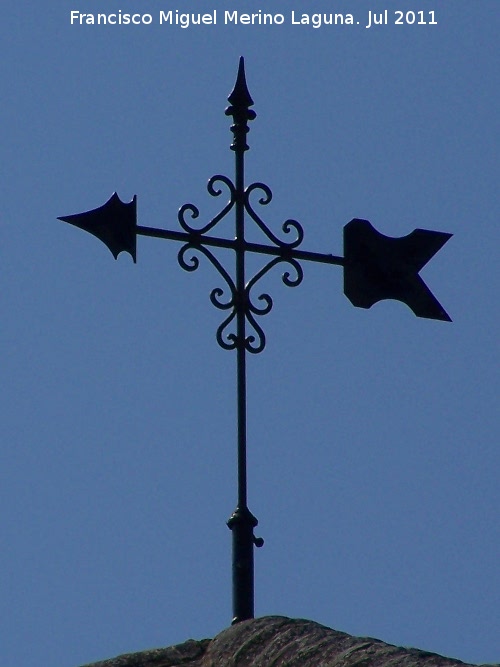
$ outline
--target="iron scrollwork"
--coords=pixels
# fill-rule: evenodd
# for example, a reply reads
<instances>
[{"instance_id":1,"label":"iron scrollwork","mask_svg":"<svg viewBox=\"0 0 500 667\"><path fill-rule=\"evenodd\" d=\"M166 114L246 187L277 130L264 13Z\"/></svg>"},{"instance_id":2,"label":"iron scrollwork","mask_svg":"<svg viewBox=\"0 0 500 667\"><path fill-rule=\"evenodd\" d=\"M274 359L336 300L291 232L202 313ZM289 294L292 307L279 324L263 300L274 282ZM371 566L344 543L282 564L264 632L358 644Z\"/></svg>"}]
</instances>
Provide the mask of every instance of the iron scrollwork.
<instances>
[{"instance_id":1,"label":"iron scrollwork","mask_svg":"<svg viewBox=\"0 0 500 667\"><path fill-rule=\"evenodd\" d=\"M189 234L202 235L213 229L230 211L233 207L236 201L236 190L234 185L230 179L222 175L215 175L210 178L207 185L207 189L210 195L214 197L218 197L222 194L222 190L214 186L219 181L227 186L230 194L230 198L228 202L220 212L209 222L203 227L198 229L188 224L185 219L186 212L190 212L192 220L199 217L199 211L197 207L190 203L185 204L179 209L178 216L178 220L183 230Z\"/></svg>"},{"instance_id":2,"label":"iron scrollwork","mask_svg":"<svg viewBox=\"0 0 500 667\"><path fill-rule=\"evenodd\" d=\"M278 247L292 249L296 248L302 243L304 236L303 228L298 222L292 219L288 219L282 224L282 229L285 234L289 234L294 230L296 233L296 237L293 241L287 242L278 238L274 234L261 219L252 207L250 200L250 195L257 190L262 190L264 194L259 200L259 204L266 206L272 201L272 190L265 184L257 182L247 187L245 191L245 196L244 203L245 209L264 234Z\"/></svg>"},{"instance_id":3,"label":"iron scrollwork","mask_svg":"<svg viewBox=\"0 0 500 667\"><path fill-rule=\"evenodd\" d=\"M289 287L299 286L303 278L303 270L298 261L291 256L290 252L301 244L304 234L302 227L296 220L288 219L282 224L282 232L287 235L296 232L292 240L279 239L264 222L254 209L250 200L252 193L260 190L262 194L258 201L263 207L272 201L272 190L266 185L259 182L253 183L244 190L242 199L244 209L262 232L276 247L276 256L271 260L245 284L243 292L239 293L235 282L213 253L206 246L207 239L214 238L205 236L209 232L232 210L238 200L237 189L229 178L220 174L212 177L206 186L210 196L219 197L223 190L215 184L222 183L227 187L230 196L229 200L219 213L203 226L197 228L188 223L186 219L188 213L193 220L199 217L199 210L194 204L186 203L178 211L178 222L191 239L180 248L178 255L179 266L187 271L192 272L198 269L200 262L196 253L205 256L223 279L227 288L215 287L210 294L210 301L216 308L230 312L217 329L216 340L224 350L235 350L240 343L237 334L229 330L239 311L243 312L246 321L254 332L245 336L242 344L246 351L256 355L265 349L266 339L263 329L257 322L256 317L266 315L273 309L273 300L269 294L263 292L253 299L252 290L258 281L279 264L287 264L293 271L287 270L282 275L282 282ZM238 253L244 253L246 249L244 238L241 244L235 240L226 242L224 246L234 249ZM223 245L215 242L214 245Z\"/></svg>"}]
</instances>

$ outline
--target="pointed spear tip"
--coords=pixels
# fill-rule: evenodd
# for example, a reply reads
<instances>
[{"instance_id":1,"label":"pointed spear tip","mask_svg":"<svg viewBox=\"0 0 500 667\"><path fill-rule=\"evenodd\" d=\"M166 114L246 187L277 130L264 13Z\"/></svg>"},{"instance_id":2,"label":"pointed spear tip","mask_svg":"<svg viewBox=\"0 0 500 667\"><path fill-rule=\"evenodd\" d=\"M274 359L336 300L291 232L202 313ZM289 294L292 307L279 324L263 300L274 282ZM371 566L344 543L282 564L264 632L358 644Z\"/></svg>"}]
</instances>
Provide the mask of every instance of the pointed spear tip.
<instances>
[{"instance_id":1,"label":"pointed spear tip","mask_svg":"<svg viewBox=\"0 0 500 667\"><path fill-rule=\"evenodd\" d=\"M69 223L94 235L106 245L116 259L121 251L128 252L136 263L136 244L137 224L136 220L137 214L136 208L137 200L136 196L128 203L123 202L115 191L105 204L97 208L80 213L58 217L58 220Z\"/></svg>"},{"instance_id":2,"label":"pointed spear tip","mask_svg":"<svg viewBox=\"0 0 500 667\"><path fill-rule=\"evenodd\" d=\"M241 106L248 108L254 104L253 100L248 90L246 79L244 61L244 57L240 55L237 78L233 90L227 98L231 105L240 107Z\"/></svg>"}]
</instances>

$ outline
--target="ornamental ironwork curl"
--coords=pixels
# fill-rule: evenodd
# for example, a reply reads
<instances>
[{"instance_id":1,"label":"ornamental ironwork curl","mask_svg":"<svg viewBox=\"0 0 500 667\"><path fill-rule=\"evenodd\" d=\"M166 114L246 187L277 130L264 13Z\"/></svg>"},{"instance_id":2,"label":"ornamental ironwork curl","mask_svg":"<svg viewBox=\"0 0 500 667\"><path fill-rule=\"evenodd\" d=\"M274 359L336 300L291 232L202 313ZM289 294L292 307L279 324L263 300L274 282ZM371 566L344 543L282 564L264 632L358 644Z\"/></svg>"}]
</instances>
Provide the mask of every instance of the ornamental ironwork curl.
<instances>
[{"instance_id":1,"label":"ornamental ironwork curl","mask_svg":"<svg viewBox=\"0 0 500 667\"><path fill-rule=\"evenodd\" d=\"M238 346L238 336L233 332L226 333L226 331L237 315L237 310L235 306L229 315L218 327L216 333L216 339L219 346L226 350L235 350Z\"/></svg>"},{"instance_id":2,"label":"ornamental ironwork curl","mask_svg":"<svg viewBox=\"0 0 500 667\"><path fill-rule=\"evenodd\" d=\"M297 248L302 242L304 237L304 232L302 227L295 219L287 219L282 226L282 230L285 234L289 234L295 231L297 237L292 241L288 241L278 238L263 221L253 208L249 198L254 191L260 190L265 194L258 199L262 207L268 205L271 201L273 196L270 188L266 184L259 182L255 182L246 188L244 194L244 205L245 209L267 238L280 248L291 249Z\"/></svg>"},{"instance_id":3,"label":"ornamental ironwork curl","mask_svg":"<svg viewBox=\"0 0 500 667\"><path fill-rule=\"evenodd\" d=\"M232 209L236 201L236 188L230 179L223 175L214 175L209 180L207 186L207 190L212 197L219 197L222 193L222 189L214 187L216 183L220 182L227 186L230 196L229 200L222 210L203 227L199 228L193 227L185 220L185 214L189 211L191 219L195 219L199 217L199 210L194 204L188 203L184 204L178 211L178 220L183 230L190 234L202 235L213 229Z\"/></svg>"},{"instance_id":4,"label":"ornamental ironwork curl","mask_svg":"<svg viewBox=\"0 0 500 667\"><path fill-rule=\"evenodd\" d=\"M226 282L231 295L228 301L225 302L220 300L226 291L219 287L213 289L210 294L210 299L213 305L219 309L224 310L228 309L234 306L236 302L236 287L231 277L211 251L202 245L194 242L188 242L179 250L178 257L179 266L188 272L192 272L198 269L200 263L197 256L193 255L186 259L186 255L188 251L199 252L209 259L209 260Z\"/></svg>"},{"instance_id":5,"label":"ornamental ironwork curl","mask_svg":"<svg viewBox=\"0 0 500 667\"><path fill-rule=\"evenodd\" d=\"M265 335L262 329L256 320L254 316L263 316L268 314L273 308L273 299L269 294L263 293L258 296L256 300L264 302L264 306L259 306L253 301L251 292L256 283L268 273L272 269L279 264L284 263L289 264L296 273L293 277L289 271L285 271L282 275L282 280L285 285L289 287L295 287L301 284L303 277L303 271L301 266L296 259L290 258L276 257L260 270L247 284L245 288L245 302L246 306L245 315L247 320L254 330L257 336L250 336L246 338L245 343L246 350L254 354L260 353L264 350L266 343Z\"/></svg>"},{"instance_id":6,"label":"ornamental ironwork curl","mask_svg":"<svg viewBox=\"0 0 500 667\"><path fill-rule=\"evenodd\" d=\"M266 338L263 330L256 320L256 316L265 316L273 309L273 298L267 293L261 293L253 300L252 290L258 281L262 278L274 267L283 263L290 265L294 271L293 276L290 271L285 271L282 275L282 282L289 287L299 286L303 279L303 270L298 261L292 258L276 257L269 262L249 280L244 289L244 293L239 298L237 288L232 278L212 252L198 242L188 242L179 250L178 259L180 267L189 272L194 272L199 268L200 262L198 257L194 254L187 256L189 252L199 253L206 257L222 277L227 285L227 290L217 286L210 292L210 300L213 305L220 310L231 310L229 314L218 327L216 333L216 339L220 347L226 350L234 350L239 346L240 342L236 333L228 330L239 312L243 312L245 318L254 332L246 335L242 344L247 351L253 354L258 354L264 350L266 343ZM264 303L259 305L256 301Z\"/></svg>"},{"instance_id":7,"label":"ornamental ironwork curl","mask_svg":"<svg viewBox=\"0 0 500 667\"><path fill-rule=\"evenodd\" d=\"M214 176L208 181L207 190L211 196L217 197L222 194L222 189L216 185L221 182L228 188L230 197L228 202L219 213L203 226L198 228L194 227L187 222L185 217L188 212L193 220L199 217L199 209L192 203L185 204L179 209L178 219L182 229L190 235L191 240L183 245L178 254L178 262L184 270L192 272L198 269L200 262L196 254L187 257L189 252L200 253L208 259L225 281L227 288L215 287L210 294L211 303L219 309L231 311L217 329L216 338L219 345L225 350L233 350L241 346L251 354L257 354L265 350L266 338L263 330L256 320L256 316L264 316L273 309L273 299L268 293L261 293L255 302L252 297L252 290L258 281L262 278L274 267L282 263L288 264L295 272L285 271L282 276L283 283L289 287L299 286L303 278L303 270L297 260L291 257L279 255L269 262L246 284L242 294L238 294L238 289L232 278L212 252L203 245L203 235L212 230L230 211L237 201L237 191L232 181L227 177L219 174ZM302 227L296 220L287 219L281 227L285 235L295 232L295 238L290 241L281 239L274 234L255 211L250 200L252 193L260 190L262 194L258 201L263 207L272 201L272 191L265 183L255 182L246 188L243 194L243 203L244 209L270 241L285 253L298 247L302 242L304 235ZM237 334L228 330L239 312L243 312L246 321L254 331L240 341Z\"/></svg>"},{"instance_id":8,"label":"ornamental ironwork curl","mask_svg":"<svg viewBox=\"0 0 500 667\"><path fill-rule=\"evenodd\" d=\"M291 287L299 285L303 278L303 271L298 261L287 255L287 251L291 251L300 245L304 236L303 228L296 220L288 219L282 224L282 232L287 235L296 232L292 241L281 239L271 231L254 209L250 200L252 193L260 191L259 205L269 205L273 197L271 189L265 183L255 182L246 188L239 200L237 190L233 182L226 176L218 174L211 177L207 185L208 193L214 197L220 196L223 190L218 184L226 186L229 192L229 200L219 213L203 226L196 228L185 219L188 214L193 220L199 217L199 210L193 203L186 203L179 209L178 218L181 227L191 238L178 252L178 262L184 270L192 272L198 269L200 262L196 253L188 257L189 252L198 253L205 256L226 282L227 288L215 287L210 294L211 303L220 310L230 310L229 314L217 328L216 337L218 343L223 349L233 350L241 346L253 355L262 352L266 344L266 338L263 330L256 320L256 316L266 315L272 310L273 300L269 294L261 293L254 302L252 295L252 289L272 268L281 263L287 263L294 271L294 276L289 270L283 273L282 280L285 285ZM228 214L238 201L268 239L284 253L268 262L239 292L233 279L214 255L204 244L209 237L203 236L210 231ZM253 331L248 336L235 333L229 329L241 311ZM236 242L227 241L228 245L237 251Z\"/></svg>"}]
</instances>

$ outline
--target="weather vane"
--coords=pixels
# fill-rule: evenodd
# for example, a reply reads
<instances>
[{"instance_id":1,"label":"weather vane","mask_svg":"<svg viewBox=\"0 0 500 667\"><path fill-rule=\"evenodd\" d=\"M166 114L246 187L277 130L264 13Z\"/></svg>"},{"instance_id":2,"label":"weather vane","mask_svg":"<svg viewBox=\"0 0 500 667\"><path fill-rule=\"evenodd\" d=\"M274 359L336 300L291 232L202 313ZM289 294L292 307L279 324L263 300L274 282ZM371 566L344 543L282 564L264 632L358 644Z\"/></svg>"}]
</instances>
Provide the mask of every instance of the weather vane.
<instances>
[{"instance_id":1,"label":"weather vane","mask_svg":"<svg viewBox=\"0 0 500 667\"><path fill-rule=\"evenodd\" d=\"M354 306L366 308L383 299L394 299L405 302L418 317L452 321L418 273L452 235L447 233L418 229L401 238L390 238L381 234L366 220L354 219L344 226L344 257L298 249L304 238L303 229L297 221L288 218L282 225L283 239L275 235L257 213L252 202L259 193L258 203L264 207L272 201L272 191L265 183L256 182L245 187L244 158L247 149L248 122L255 119L256 113L250 108L254 104L246 84L244 60L240 58L237 80L228 100L230 105L224 112L233 118L231 150L235 153L235 182L223 175L212 176L206 185L210 196L219 197L225 188L230 198L221 211L206 224L195 227L186 219L195 220L199 217L199 209L191 203L185 204L178 210L178 219L182 232L141 226L136 223L136 195L130 203L123 203L115 192L103 206L90 211L58 218L93 234L106 244L116 259L121 251L129 252L136 263L136 240L137 234L177 241L183 244L178 253L178 263L185 271L195 271L199 265L198 255L207 258L222 278L224 286L211 289L210 300L215 307L227 313L216 333L217 342L224 350L237 350L237 507L227 522L232 535L233 623L254 617L254 547L263 546L263 540L253 534L258 522L247 506L246 433L246 353L258 354L265 349L265 334L256 319L271 312L273 302L270 294L262 293L254 298L254 286L279 263L286 267L281 279L287 287L297 287L303 280L302 260L343 266L344 292ZM209 234L234 208L235 238L222 238ZM269 261L249 280L246 274L246 258L248 253L270 257ZM210 248L233 249L235 260L234 274L227 272ZM260 230L268 243L251 243L245 239L245 223L249 218Z\"/></svg>"}]
</instances>

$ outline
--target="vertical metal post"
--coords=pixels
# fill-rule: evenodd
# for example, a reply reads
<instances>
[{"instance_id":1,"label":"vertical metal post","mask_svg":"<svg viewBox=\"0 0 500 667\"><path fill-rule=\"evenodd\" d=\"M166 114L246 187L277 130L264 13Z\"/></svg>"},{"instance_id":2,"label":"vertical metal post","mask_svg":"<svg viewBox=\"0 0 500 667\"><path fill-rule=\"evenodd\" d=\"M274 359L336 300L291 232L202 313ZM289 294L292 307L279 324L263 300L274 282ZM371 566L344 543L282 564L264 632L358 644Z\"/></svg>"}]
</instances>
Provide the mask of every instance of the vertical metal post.
<instances>
[{"instance_id":1,"label":"vertical metal post","mask_svg":"<svg viewBox=\"0 0 500 667\"><path fill-rule=\"evenodd\" d=\"M235 87L228 99L231 106L226 109L226 114L233 116L234 122L231 127L234 137L231 148L235 153L235 182L236 234L235 239L236 271L237 370L238 464L238 500L236 509L227 523L232 532L233 624L254 617L254 545L261 546L263 542L255 538L253 531L258 522L247 507L246 428L246 321L247 297L245 281L245 253L244 220L245 213L244 154L248 147L246 140L248 129L247 121L255 119L256 113L248 108L253 104L246 85L243 60L241 57Z\"/></svg>"}]
</instances>

